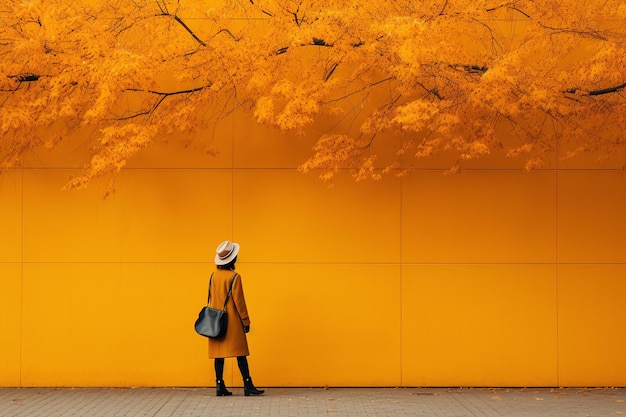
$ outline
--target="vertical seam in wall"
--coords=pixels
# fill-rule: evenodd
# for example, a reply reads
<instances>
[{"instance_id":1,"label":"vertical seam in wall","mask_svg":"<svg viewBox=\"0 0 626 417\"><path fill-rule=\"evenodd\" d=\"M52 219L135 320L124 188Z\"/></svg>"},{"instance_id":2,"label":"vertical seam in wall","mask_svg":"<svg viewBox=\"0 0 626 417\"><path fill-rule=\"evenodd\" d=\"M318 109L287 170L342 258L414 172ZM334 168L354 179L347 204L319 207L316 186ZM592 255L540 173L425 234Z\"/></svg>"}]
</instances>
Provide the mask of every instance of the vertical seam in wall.
<instances>
[{"instance_id":1,"label":"vertical seam in wall","mask_svg":"<svg viewBox=\"0 0 626 417\"><path fill-rule=\"evenodd\" d=\"M24 247L25 243L24 222L24 168L21 166L21 193L20 197L21 205L21 251L20 274L20 303L19 326L20 331L19 336L19 387L23 386L22 376L23 362L23 314L24 310L23 306L24 300Z\"/></svg>"},{"instance_id":2,"label":"vertical seam in wall","mask_svg":"<svg viewBox=\"0 0 626 417\"><path fill-rule=\"evenodd\" d=\"M403 356L403 280L404 276L403 271L404 271L403 254L403 197L404 177L400 177L400 210L399 235L400 243L399 241L400 255L400 295L400 323L399 342L400 350L399 354L400 374L400 385L404 387Z\"/></svg>"},{"instance_id":3,"label":"vertical seam in wall","mask_svg":"<svg viewBox=\"0 0 626 417\"><path fill-rule=\"evenodd\" d=\"M555 263L556 305L556 378L557 386L561 386L560 369L560 362L559 351L560 347L559 328L560 323L559 320L559 272L560 268L559 261L559 179L560 175L559 168L559 141L557 136L556 168L555 173Z\"/></svg>"},{"instance_id":4,"label":"vertical seam in wall","mask_svg":"<svg viewBox=\"0 0 626 417\"><path fill-rule=\"evenodd\" d=\"M231 240L235 241L234 231L235 215L235 148L235 140L236 130L235 115L233 110L231 124L232 122L232 128L230 129L232 133L231 138L231 150L232 148L231 157L231 223ZM231 384L234 384L235 378L235 366L234 361L230 360L230 364Z\"/></svg>"},{"instance_id":5,"label":"vertical seam in wall","mask_svg":"<svg viewBox=\"0 0 626 417\"><path fill-rule=\"evenodd\" d=\"M235 119L236 115L232 112L232 128L231 145L232 149L231 158L231 234L233 241L235 238L234 233L235 211L234 209L235 201L234 195L235 193L235 138L236 133L235 130L236 126Z\"/></svg>"}]
</instances>

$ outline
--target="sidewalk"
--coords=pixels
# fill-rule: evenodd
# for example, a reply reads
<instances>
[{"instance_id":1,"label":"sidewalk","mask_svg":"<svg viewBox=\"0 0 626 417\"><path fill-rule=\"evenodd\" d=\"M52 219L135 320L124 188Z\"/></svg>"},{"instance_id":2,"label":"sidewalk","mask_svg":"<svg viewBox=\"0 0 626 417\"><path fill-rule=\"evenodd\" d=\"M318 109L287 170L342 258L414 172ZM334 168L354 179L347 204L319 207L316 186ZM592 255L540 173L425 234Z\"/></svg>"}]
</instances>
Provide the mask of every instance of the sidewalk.
<instances>
[{"instance_id":1,"label":"sidewalk","mask_svg":"<svg viewBox=\"0 0 626 417\"><path fill-rule=\"evenodd\" d=\"M232 397L216 397L214 388L43 388L0 388L0 417L70 417L118 417L127 416L150 417L186 417L203 416L236 417L294 417L317 416L342 417L400 417L411 416L454 417L514 416L539 417L590 417L626 415L626 389L504 389L390 388L269 388L261 397L244 397L241 388L234 388Z\"/></svg>"}]
</instances>

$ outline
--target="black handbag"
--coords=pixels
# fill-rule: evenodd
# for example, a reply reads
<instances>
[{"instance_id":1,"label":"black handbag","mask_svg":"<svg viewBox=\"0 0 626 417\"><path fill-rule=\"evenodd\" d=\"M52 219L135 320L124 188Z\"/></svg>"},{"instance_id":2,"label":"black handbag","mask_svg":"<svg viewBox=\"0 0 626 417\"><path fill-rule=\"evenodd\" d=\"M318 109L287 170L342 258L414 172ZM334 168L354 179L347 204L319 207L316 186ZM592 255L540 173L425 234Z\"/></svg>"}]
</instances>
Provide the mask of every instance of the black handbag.
<instances>
[{"instance_id":1,"label":"black handbag","mask_svg":"<svg viewBox=\"0 0 626 417\"><path fill-rule=\"evenodd\" d=\"M234 280L237 274L235 273L230 281L229 288L223 309L217 309L209 307L213 274L211 276L209 286L207 305L202 308L194 325L195 331L200 335L210 338L219 339L225 336L227 329L227 316L226 307L232 292L232 288Z\"/></svg>"}]
</instances>

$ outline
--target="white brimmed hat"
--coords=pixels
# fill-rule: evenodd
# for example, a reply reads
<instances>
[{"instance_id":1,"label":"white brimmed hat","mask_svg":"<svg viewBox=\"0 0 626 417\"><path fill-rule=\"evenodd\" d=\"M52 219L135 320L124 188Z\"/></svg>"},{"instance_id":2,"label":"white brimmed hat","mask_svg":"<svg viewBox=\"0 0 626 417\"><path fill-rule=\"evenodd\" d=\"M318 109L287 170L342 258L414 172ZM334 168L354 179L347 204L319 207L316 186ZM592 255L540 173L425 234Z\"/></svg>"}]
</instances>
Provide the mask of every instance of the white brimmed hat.
<instances>
[{"instance_id":1,"label":"white brimmed hat","mask_svg":"<svg viewBox=\"0 0 626 417\"><path fill-rule=\"evenodd\" d=\"M239 244L231 242L227 240L223 242L216 248L215 265L225 265L231 262L238 254L240 248Z\"/></svg>"}]
</instances>

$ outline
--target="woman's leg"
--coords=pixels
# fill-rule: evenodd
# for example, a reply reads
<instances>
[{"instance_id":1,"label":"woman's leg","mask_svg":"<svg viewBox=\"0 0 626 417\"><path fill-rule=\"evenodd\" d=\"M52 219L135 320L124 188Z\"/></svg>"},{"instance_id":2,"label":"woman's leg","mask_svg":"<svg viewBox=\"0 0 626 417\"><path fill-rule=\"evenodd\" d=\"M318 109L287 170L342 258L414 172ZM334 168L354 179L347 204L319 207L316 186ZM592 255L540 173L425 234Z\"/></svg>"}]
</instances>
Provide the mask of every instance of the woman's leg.
<instances>
[{"instance_id":1,"label":"woman's leg","mask_svg":"<svg viewBox=\"0 0 626 417\"><path fill-rule=\"evenodd\" d=\"M247 358L246 356L239 356L241 357L237 357L237 363L243 379L245 380L250 378L249 367L248 363Z\"/></svg>"},{"instance_id":2,"label":"woman's leg","mask_svg":"<svg viewBox=\"0 0 626 417\"><path fill-rule=\"evenodd\" d=\"M223 379L224 363L225 363L224 358L216 358L214 363L216 378L216 396L227 396L232 395L232 392L228 391L225 386Z\"/></svg>"},{"instance_id":3,"label":"woman's leg","mask_svg":"<svg viewBox=\"0 0 626 417\"><path fill-rule=\"evenodd\" d=\"M243 379L244 385L244 396L255 395L260 395L264 393L264 390L260 390L255 387L251 379L249 369L247 358L246 356L241 356L237 358L238 365Z\"/></svg>"},{"instance_id":4,"label":"woman's leg","mask_svg":"<svg viewBox=\"0 0 626 417\"><path fill-rule=\"evenodd\" d=\"M224 358L216 358L214 362L215 373L216 375L216 380L220 381L223 380L223 374L225 361Z\"/></svg>"}]
</instances>

